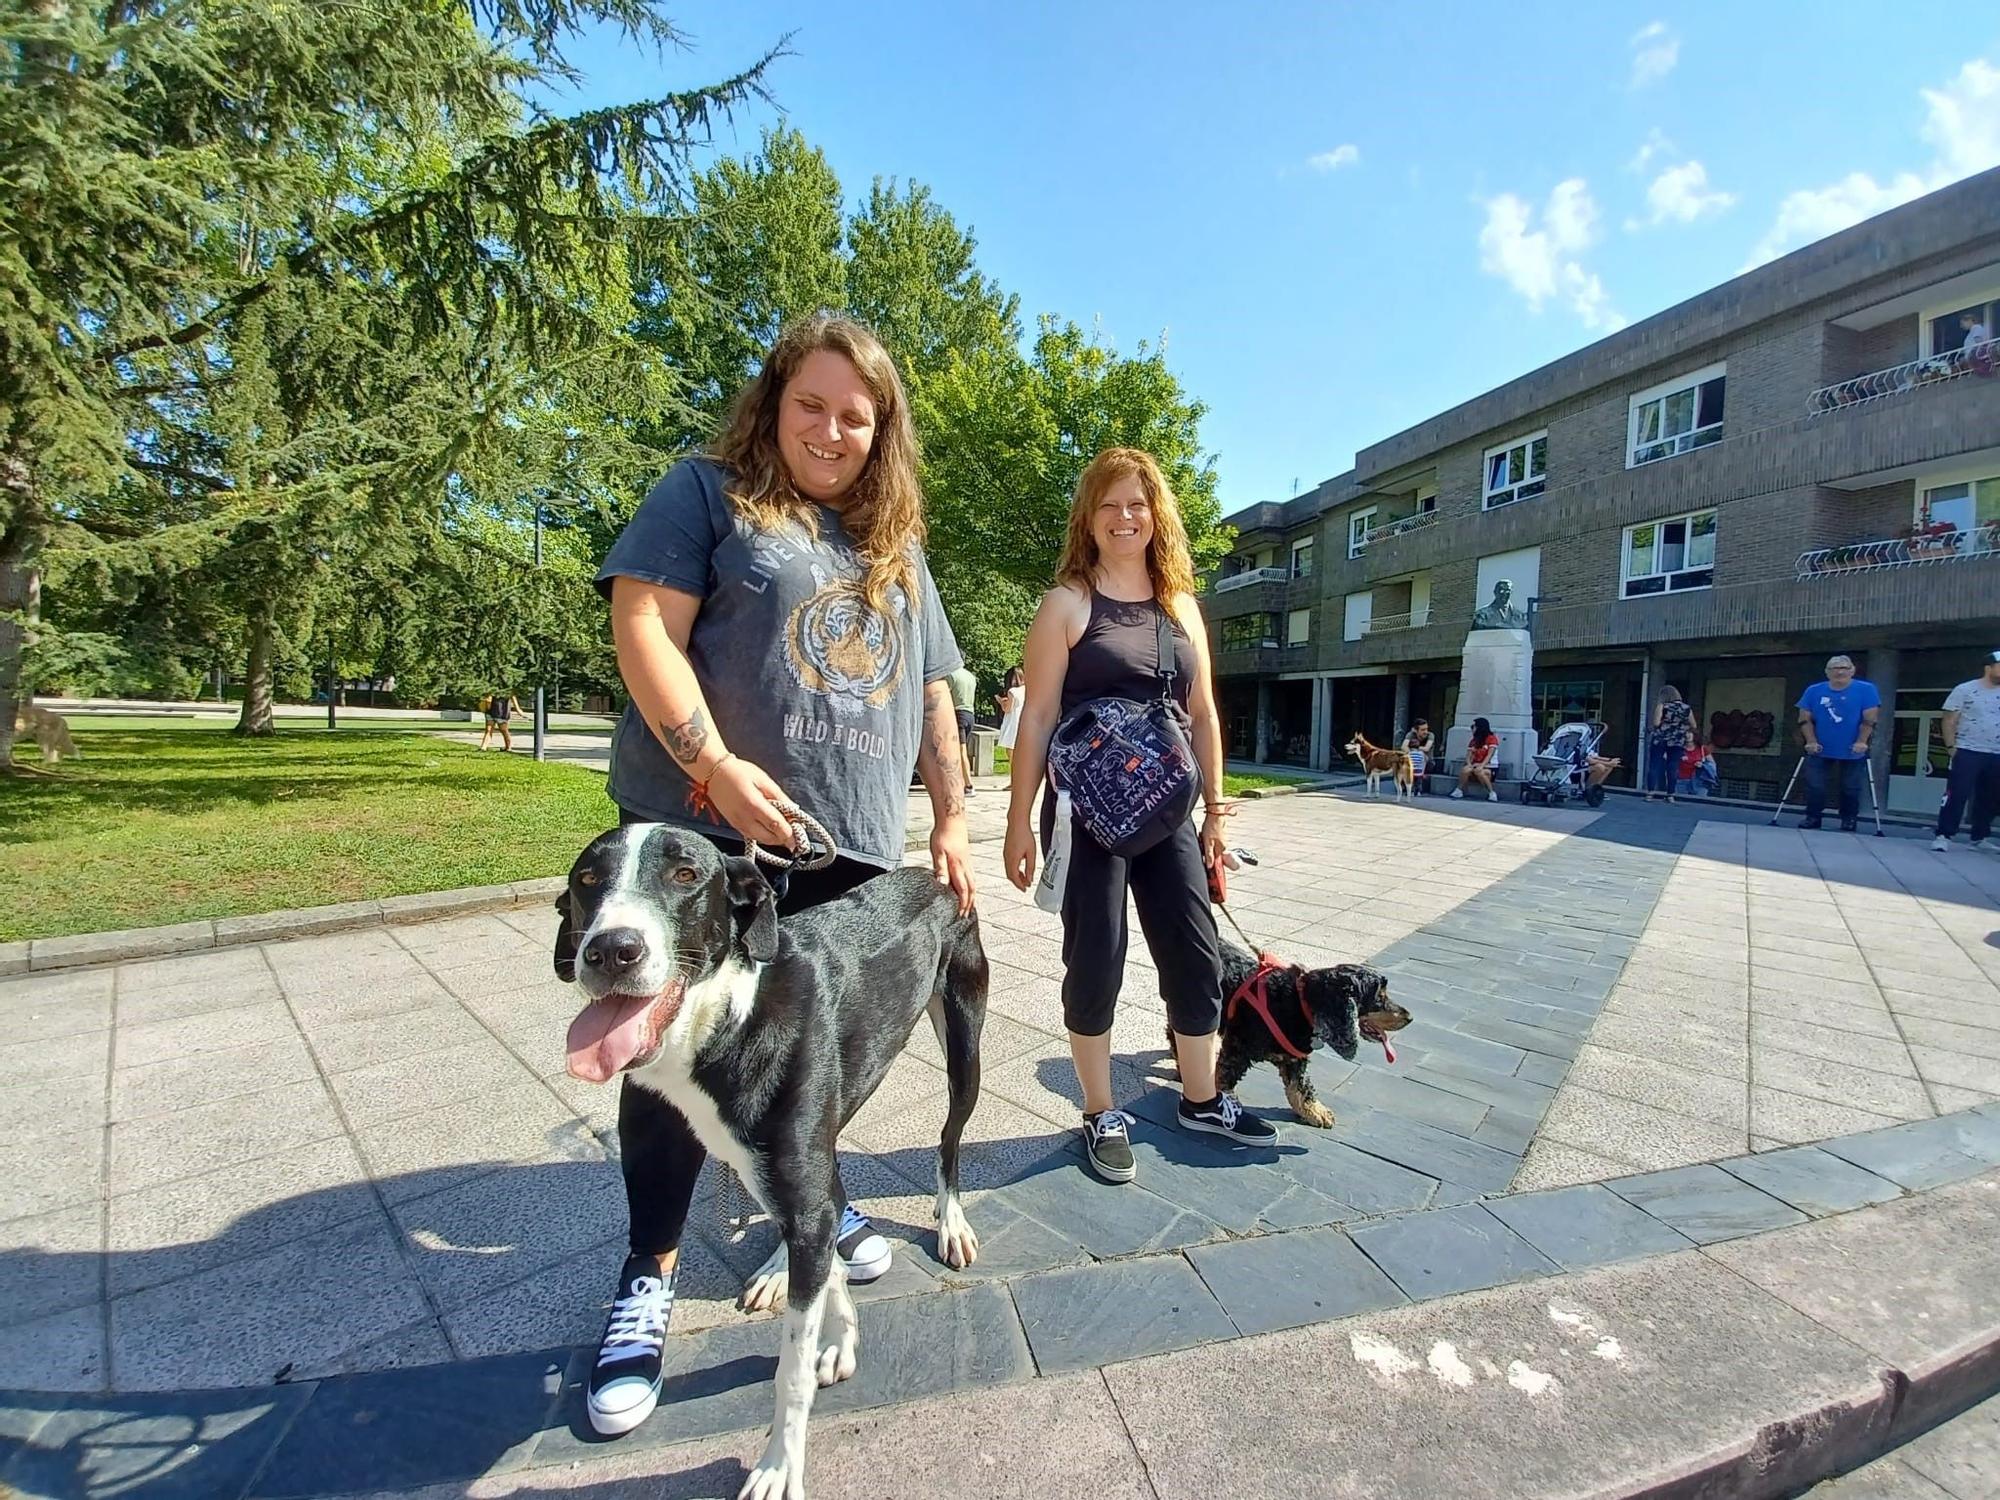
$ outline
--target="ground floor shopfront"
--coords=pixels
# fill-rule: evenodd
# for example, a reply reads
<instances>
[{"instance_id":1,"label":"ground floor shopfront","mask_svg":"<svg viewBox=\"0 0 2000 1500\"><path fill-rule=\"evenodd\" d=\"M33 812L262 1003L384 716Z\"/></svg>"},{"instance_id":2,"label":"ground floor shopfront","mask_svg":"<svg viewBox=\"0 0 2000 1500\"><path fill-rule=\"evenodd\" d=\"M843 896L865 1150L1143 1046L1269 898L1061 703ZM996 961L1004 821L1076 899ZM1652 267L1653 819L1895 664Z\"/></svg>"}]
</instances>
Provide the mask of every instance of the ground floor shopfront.
<instances>
[{"instance_id":1,"label":"ground floor shopfront","mask_svg":"<svg viewBox=\"0 0 2000 1500\"><path fill-rule=\"evenodd\" d=\"M1945 695L1957 684L1978 675L1983 656L2000 645L1998 621L1846 638L1823 632L1797 637L1554 653L1537 657L1532 676L1533 714L1542 739L1564 722L1597 719L1608 725L1603 752L1625 761L1612 784L1634 787L1649 706L1661 684L1672 684L1694 708L1695 721L1714 748L1723 795L1774 801L1789 783L1800 754L1795 705L1807 687L1822 679L1829 654L1849 654L1882 694L1889 722L1878 727L1874 759L1884 810L1927 815L1939 802L1947 759L1940 722ZM1458 663L1414 662L1410 664L1258 678L1225 678L1217 684L1227 754L1232 758L1317 770L1338 769L1350 736L1359 732L1378 745L1397 743L1415 719L1426 718L1441 740L1457 714Z\"/></svg>"}]
</instances>

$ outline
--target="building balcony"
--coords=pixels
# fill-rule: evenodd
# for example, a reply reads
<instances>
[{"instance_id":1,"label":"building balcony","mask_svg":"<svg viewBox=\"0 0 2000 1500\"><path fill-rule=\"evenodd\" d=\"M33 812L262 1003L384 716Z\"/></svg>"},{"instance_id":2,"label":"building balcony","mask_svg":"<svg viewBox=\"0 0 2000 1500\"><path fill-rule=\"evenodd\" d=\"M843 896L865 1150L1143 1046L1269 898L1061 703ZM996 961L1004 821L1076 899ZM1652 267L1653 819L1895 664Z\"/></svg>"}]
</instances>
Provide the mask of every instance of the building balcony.
<instances>
[{"instance_id":1,"label":"building balcony","mask_svg":"<svg viewBox=\"0 0 2000 1500\"><path fill-rule=\"evenodd\" d=\"M2000 366L2000 340L1990 340L1967 349L1957 350L1909 362L1820 388L1809 397L1809 415L1817 416L1875 402L1970 377L1993 377Z\"/></svg>"},{"instance_id":2,"label":"building balcony","mask_svg":"<svg viewBox=\"0 0 2000 1500\"><path fill-rule=\"evenodd\" d=\"M1385 522L1369 529L1360 541L1364 549L1435 526L1441 518L1441 511L1434 508L1415 512L1397 519Z\"/></svg>"},{"instance_id":3,"label":"building balcony","mask_svg":"<svg viewBox=\"0 0 2000 1500\"><path fill-rule=\"evenodd\" d=\"M1372 616L1363 630L1364 637L1372 637L1390 633L1424 628L1431 621L1428 607L1404 613Z\"/></svg>"},{"instance_id":4,"label":"building balcony","mask_svg":"<svg viewBox=\"0 0 2000 1500\"><path fill-rule=\"evenodd\" d=\"M1825 578L1848 572L1901 568L2000 557L2000 523L1988 523L1966 530L1946 530L1899 539L1880 540L1816 550L1802 554L1797 561L1796 578L1800 580Z\"/></svg>"},{"instance_id":5,"label":"building balcony","mask_svg":"<svg viewBox=\"0 0 2000 1500\"><path fill-rule=\"evenodd\" d=\"M1271 566L1244 570L1234 574L1216 578L1209 586L1210 594L1220 594L1262 583L1283 583L1291 576L1285 567Z\"/></svg>"}]
</instances>

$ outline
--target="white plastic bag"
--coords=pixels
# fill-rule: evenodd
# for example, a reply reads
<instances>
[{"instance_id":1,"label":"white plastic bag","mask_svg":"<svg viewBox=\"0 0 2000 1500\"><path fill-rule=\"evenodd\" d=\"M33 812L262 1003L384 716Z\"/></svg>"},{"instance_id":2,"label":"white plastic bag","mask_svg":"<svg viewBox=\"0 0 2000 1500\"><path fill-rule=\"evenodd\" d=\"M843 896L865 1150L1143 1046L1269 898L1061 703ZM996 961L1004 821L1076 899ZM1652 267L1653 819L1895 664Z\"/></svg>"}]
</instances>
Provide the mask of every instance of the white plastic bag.
<instances>
[{"instance_id":1,"label":"white plastic bag","mask_svg":"<svg viewBox=\"0 0 2000 1500\"><path fill-rule=\"evenodd\" d=\"M1034 902L1041 909L1058 915L1061 911L1072 845L1073 834L1071 795L1066 791L1058 791L1052 844L1044 863L1034 893Z\"/></svg>"}]
</instances>

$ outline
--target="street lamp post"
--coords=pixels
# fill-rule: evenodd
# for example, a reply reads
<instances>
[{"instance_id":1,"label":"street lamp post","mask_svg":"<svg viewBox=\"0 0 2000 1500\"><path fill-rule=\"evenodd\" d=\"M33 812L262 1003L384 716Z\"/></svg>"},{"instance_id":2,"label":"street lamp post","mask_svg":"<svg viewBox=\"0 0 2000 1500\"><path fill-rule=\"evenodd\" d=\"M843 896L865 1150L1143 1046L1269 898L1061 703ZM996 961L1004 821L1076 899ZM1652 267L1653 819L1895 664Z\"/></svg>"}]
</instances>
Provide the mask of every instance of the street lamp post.
<instances>
[{"instance_id":1,"label":"street lamp post","mask_svg":"<svg viewBox=\"0 0 2000 1500\"><path fill-rule=\"evenodd\" d=\"M537 673L534 702L533 743L533 759L538 762L546 760L546 707L543 683L543 669L538 650L536 663ZM543 565L542 502L539 494L533 501L533 560L538 576Z\"/></svg>"}]
</instances>

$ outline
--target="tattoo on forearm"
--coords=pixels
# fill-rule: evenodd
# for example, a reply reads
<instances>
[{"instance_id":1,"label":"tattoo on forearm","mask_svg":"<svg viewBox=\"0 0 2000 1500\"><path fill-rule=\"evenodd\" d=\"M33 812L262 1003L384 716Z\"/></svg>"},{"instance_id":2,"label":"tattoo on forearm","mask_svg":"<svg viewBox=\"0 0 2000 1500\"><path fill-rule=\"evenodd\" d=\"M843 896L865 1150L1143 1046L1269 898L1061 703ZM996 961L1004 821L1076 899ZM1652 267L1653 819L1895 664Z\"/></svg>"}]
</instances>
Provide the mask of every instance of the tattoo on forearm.
<instances>
[{"instance_id":1,"label":"tattoo on forearm","mask_svg":"<svg viewBox=\"0 0 2000 1500\"><path fill-rule=\"evenodd\" d=\"M927 702L920 756L920 766L927 764L932 770L925 778L927 785L934 787L940 811L947 816L961 815L965 809L961 766L957 745L955 713L946 694L932 694Z\"/></svg>"},{"instance_id":2,"label":"tattoo on forearm","mask_svg":"<svg viewBox=\"0 0 2000 1500\"><path fill-rule=\"evenodd\" d=\"M711 737L701 709L697 707L683 724L676 726L663 722L660 726L664 742L675 760L685 767L691 768L697 760Z\"/></svg>"}]
</instances>

